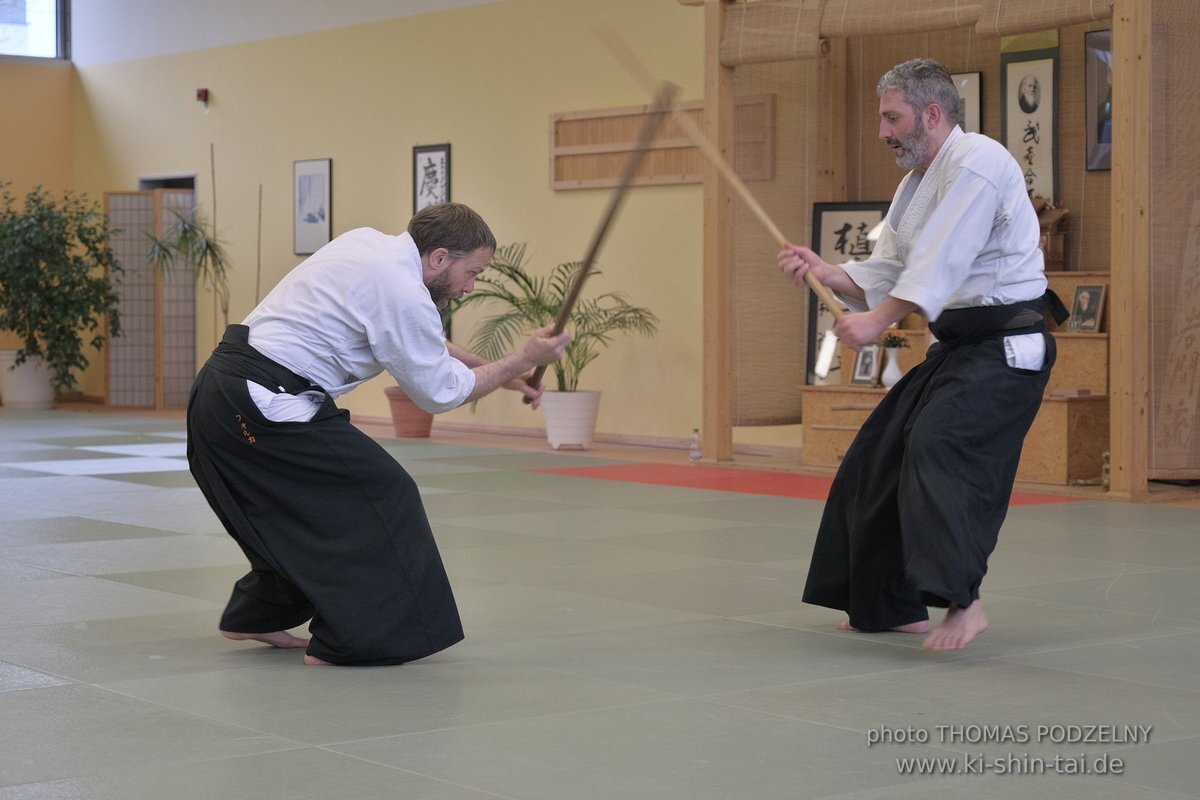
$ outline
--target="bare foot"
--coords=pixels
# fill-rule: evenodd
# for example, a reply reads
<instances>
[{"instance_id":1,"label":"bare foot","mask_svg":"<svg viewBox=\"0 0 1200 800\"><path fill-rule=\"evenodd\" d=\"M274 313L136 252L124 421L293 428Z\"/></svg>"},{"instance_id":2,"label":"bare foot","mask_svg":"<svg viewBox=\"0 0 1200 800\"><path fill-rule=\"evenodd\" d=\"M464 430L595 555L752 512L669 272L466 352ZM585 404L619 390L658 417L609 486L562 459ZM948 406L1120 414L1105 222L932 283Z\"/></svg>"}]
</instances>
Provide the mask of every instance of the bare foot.
<instances>
[{"instance_id":1,"label":"bare foot","mask_svg":"<svg viewBox=\"0 0 1200 800\"><path fill-rule=\"evenodd\" d=\"M334 664L306 654L303 659L303 664L311 666L331 666Z\"/></svg>"},{"instance_id":2,"label":"bare foot","mask_svg":"<svg viewBox=\"0 0 1200 800\"><path fill-rule=\"evenodd\" d=\"M922 646L926 649L938 651L962 649L978 635L988 628L988 623L981 600L977 599L966 608L951 604L942 621L924 641Z\"/></svg>"},{"instance_id":3,"label":"bare foot","mask_svg":"<svg viewBox=\"0 0 1200 800\"><path fill-rule=\"evenodd\" d=\"M920 634L925 633L929 630L929 620L921 620L916 622L900 625L888 629L896 632ZM858 629L853 627L848 620L837 623L837 629L844 631L858 631Z\"/></svg>"},{"instance_id":4,"label":"bare foot","mask_svg":"<svg viewBox=\"0 0 1200 800\"><path fill-rule=\"evenodd\" d=\"M233 640L253 640L262 642L277 648L286 649L303 648L308 646L310 640L297 637L285 631L279 631L268 633L248 633L221 631L222 635Z\"/></svg>"}]
</instances>

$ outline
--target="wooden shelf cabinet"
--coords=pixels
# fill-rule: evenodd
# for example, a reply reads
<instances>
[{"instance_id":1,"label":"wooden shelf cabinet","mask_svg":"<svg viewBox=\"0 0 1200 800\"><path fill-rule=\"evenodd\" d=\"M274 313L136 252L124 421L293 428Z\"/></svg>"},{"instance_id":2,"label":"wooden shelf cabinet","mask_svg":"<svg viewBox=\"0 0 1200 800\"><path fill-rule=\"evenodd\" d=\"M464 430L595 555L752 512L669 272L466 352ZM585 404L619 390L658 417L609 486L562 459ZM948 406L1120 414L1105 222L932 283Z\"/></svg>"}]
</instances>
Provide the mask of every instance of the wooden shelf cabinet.
<instances>
[{"instance_id":1,"label":"wooden shelf cabinet","mask_svg":"<svg viewBox=\"0 0 1200 800\"><path fill-rule=\"evenodd\" d=\"M1017 476L1018 481L1065 485L1099 478L1109 435L1109 341L1107 332L1072 332L1060 328L1052 330L1058 353L1040 410L1025 441ZM802 421L804 428L802 463L814 466L838 466L862 423L886 393L882 388L851 385L802 386ZM1069 307L1078 285L1109 284L1108 272L1072 271L1046 272L1049 285ZM899 332L907 336L910 346L899 350L901 367L905 372L922 359L931 341L928 331L907 320ZM840 357L841 376L852 375L855 351L842 347ZM1106 328L1107 313L1101 319L1101 329Z\"/></svg>"},{"instance_id":2,"label":"wooden shelf cabinet","mask_svg":"<svg viewBox=\"0 0 1200 800\"><path fill-rule=\"evenodd\" d=\"M1108 398L1104 395L1069 397L1046 395L1026 439L1017 473L1017 481L1063 485L1099 478L1108 437ZM804 427L802 463L812 466L833 467L840 463L861 425L886 393L883 388L850 386L804 386L802 390L802 416Z\"/></svg>"}]
</instances>

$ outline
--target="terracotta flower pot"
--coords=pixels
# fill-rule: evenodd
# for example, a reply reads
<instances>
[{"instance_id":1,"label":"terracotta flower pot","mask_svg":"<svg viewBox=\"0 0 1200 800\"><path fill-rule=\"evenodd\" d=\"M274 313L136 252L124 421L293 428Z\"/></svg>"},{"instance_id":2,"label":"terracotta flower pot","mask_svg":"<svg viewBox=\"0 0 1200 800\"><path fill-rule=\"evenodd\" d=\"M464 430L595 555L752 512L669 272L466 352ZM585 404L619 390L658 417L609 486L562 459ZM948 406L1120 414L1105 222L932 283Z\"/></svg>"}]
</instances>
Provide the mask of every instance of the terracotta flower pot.
<instances>
[{"instance_id":1,"label":"terracotta flower pot","mask_svg":"<svg viewBox=\"0 0 1200 800\"><path fill-rule=\"evenodd\" d=\"M387 387L385 392L390 404L394 435L399 438L426 438L430 436L433 414L422 410L400 387Z\"/></svg>"}]
</instances>

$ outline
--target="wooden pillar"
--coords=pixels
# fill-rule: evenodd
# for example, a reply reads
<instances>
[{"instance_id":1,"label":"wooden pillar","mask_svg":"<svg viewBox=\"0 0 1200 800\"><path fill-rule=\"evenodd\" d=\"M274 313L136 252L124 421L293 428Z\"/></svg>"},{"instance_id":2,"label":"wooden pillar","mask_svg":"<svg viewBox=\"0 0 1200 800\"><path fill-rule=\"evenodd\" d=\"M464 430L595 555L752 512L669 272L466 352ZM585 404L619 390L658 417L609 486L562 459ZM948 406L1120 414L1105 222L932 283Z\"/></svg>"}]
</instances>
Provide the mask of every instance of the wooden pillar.
<instances>
[{"instance_id":1,"label":"wooden pillar","mask_svg":"<svg viewBox=\"0 0 1200 800\"><path fill-rule=\"evenodd\" d=\"M718 461L731 461L733 457L732 418L734 387L732 382L734 353L733 314L733 193L715 168L710 165L705 170L703 212L704 226L703 267L703 395L702 409L705 455ZM705 4L705 62L704 121L705 133L727 163L732 163L733 141L733 69L722 65L719 52L724 23L725 0L709 0Z\"/></svg>"},{"instance_id":2,"label":"wooden pillar","mask_svg":"<svg viewBox=\"0 0 1200 800\"><path fill-rule=\"evenodd\" d=\"M851 137L847 127L848 79L848 39L838 38L830 40L829 55L818 60L818 96L809 111L815 115L816 152L812 199L819 202L835 202L848 200L847 175L847 142Z\"/></svg>"},{"instance_id":3,"label":"wooden pillar","mask_svg":"<svg viewBox=\"0 0 1200 800\"><path fill-rule=\"evenodd\" d=\"M1151 246L1151 71L1151 0L1116 0L1113 11L1113 144L1112 155L1110 349L1110 494L1137 500L1148 494L1150 372ZM1170 124L1165 119L1156 124Z\"/></svg>"}]
</instances>

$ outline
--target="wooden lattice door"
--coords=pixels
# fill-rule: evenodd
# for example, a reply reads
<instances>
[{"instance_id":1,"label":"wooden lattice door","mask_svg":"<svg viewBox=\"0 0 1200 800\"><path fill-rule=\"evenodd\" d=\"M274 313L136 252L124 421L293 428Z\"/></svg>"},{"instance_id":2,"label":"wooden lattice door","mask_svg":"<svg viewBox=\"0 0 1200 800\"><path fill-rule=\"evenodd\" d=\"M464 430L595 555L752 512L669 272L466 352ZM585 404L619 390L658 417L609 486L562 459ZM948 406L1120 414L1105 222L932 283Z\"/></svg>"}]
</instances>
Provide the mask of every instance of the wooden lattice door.
<instances>
[{"instance_id":1,"label":"wooden lattice door","mask_svg":"<svg viewBox=\"0 0 1200 800\"><path fill-rule=\"evenodd\" d=\"M123 269L119 307L122 335L111 340L107 349L107 403L112 406L166 408L184 408L195 373L196 302L194 269L180 264L159 274L148 261L150 234L160 236L175 219L172 209L189 210L194 203L192 190L158 189L105 193L105 209L115 233L112 237L114 252Z\"/></svg>"}]
</instances>

